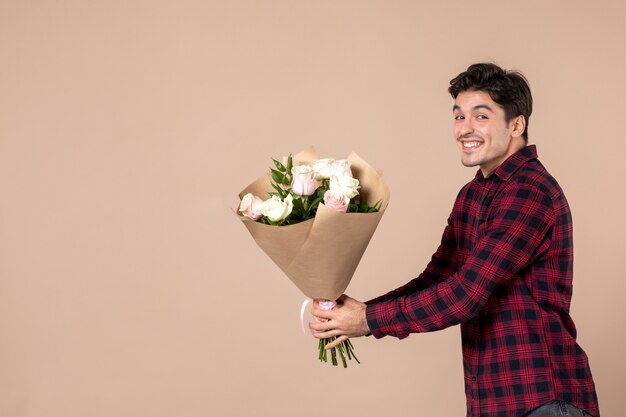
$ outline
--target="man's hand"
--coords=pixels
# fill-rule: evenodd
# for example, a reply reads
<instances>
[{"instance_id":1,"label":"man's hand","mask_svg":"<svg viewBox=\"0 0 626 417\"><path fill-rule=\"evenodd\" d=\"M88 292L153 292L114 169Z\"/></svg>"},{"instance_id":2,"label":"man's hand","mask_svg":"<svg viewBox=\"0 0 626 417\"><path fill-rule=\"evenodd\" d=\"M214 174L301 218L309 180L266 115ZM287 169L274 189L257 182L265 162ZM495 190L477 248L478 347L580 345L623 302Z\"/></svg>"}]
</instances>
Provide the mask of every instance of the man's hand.
<instances>
[{"instance_id":1,"label":"man's hand","mask_svg":"<svg viewBox=\"0 0 626 417\"><path fill-rule=\"evenodd\" d=\"M335 336L338 338L331 343L325 346L327 350L337 346L343 342L350 338L363 336L370 333L366 318L366 304L360 302L344 294L337 301L337 306L331 310L322 310L316 300L313 304L312 313L315 323L309 323L313 336L319 339Z\"/></svg>"}]
</instances>

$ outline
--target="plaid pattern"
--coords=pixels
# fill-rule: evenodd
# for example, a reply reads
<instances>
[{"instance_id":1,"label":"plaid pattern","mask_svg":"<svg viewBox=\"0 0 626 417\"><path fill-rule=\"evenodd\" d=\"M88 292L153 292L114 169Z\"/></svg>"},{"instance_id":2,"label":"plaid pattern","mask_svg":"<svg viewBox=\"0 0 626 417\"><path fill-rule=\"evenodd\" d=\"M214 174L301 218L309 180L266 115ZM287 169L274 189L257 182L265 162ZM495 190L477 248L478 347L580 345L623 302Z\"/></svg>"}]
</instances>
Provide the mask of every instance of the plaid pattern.
<instances>
[{"instance_id":1,"label":"plaid pattern","mask_svg":"<svg viewBox=\"0 0 626 417\"><path fill-rule=\"evenodd\" d=\"M481 171L459 193L439 247L423 273L406 285L368 302L366 314L371 333L377 338L389 335L403 339L411 333L434 331L461 323L465 381L468 416L518 417L551 400L566 401L597 417L599 410L594 384L586 355L576 342L576 330L569 313L572 290L573 252L570 208L560 187L538 160L535 146L528 146L510 157L497 168L493 175L483 179Z\"/></svg>"}]
</instances>

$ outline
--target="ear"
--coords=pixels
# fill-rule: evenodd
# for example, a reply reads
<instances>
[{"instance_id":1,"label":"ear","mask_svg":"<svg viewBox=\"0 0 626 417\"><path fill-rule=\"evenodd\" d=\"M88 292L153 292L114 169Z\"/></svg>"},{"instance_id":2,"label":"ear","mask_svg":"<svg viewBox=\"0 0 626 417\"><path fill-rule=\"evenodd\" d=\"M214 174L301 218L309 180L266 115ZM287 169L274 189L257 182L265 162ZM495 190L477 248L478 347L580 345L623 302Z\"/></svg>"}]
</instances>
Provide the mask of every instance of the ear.
<instances>
[{"instance_id":1,"label":"ear","mask_svg":"<svg viewBox=\"0 0 626 417\"><path fill-rule=\"evenodd\" d=\"M512 129L511 136L514 137L520 137L524 133L526 126L526 121L524 116L522 115L518 115L518 116L514 118L511 122Z\"/></svg>"}]
</instances>

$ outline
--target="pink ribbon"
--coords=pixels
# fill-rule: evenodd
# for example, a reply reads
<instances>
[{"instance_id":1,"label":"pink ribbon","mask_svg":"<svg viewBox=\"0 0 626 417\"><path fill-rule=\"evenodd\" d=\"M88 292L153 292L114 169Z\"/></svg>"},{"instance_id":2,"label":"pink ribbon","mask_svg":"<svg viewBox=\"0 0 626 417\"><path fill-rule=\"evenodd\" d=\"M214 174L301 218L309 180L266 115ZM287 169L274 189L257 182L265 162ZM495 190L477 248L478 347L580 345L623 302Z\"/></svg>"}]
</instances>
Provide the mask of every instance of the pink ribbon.
<instances>
[{"instance_id":1,"label":"pink ribbon","mask_svg":"<svg viewBox=\"0 0 626 417\"><path fill-rule=\"evenodd\" d=\"M304 314L307 304L313 300L309 298L307 298L303 303L301 307L300 320L301 327L304 334L306 334L306 332L304 324ZM322 310L331 310L338 304L334 301L324 300L320 301L319 300L319 305Z\"/></svg>"}]
</instances>

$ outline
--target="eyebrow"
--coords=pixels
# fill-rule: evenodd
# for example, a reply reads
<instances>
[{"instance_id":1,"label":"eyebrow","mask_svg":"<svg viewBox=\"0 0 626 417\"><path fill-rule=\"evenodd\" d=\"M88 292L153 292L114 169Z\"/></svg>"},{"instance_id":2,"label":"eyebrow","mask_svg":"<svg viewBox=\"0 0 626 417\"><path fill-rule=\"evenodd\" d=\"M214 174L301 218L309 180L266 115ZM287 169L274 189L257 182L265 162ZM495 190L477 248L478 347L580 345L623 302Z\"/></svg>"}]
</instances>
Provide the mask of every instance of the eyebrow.
<instances>
[{"instance_id":1,"label":"eyebrow","mask_svg":"<svg viewBox=\"0 0 626 417\"><path fill-rule=\"evenodd\" d=\"M485 109L492 113L494 113L494 111L489 105L485 104L480 104L475 106L471 109L474 110ZM456 103L453 107L453 111L461 110L460 105L459 107Z\"/></svg>"}]
</instances>

